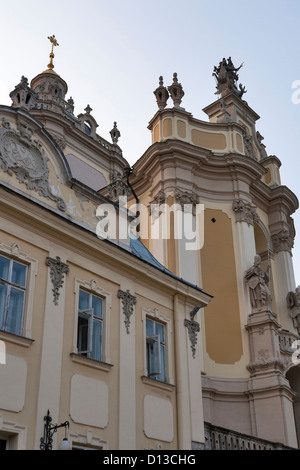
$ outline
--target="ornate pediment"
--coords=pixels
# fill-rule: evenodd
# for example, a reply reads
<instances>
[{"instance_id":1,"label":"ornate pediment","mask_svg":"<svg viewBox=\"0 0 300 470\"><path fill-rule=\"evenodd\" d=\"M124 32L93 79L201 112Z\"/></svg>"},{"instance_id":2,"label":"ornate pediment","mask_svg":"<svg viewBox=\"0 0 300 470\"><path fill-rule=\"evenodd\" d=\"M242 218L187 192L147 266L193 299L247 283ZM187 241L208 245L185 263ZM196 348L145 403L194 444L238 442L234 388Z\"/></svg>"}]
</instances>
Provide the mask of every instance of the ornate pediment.
<instances>
[{"instance_id":1,"label":"ornate pediment","mask_svg":"<svg viewBox=\"0 0 300 470\"><path fill-rule=\"evenodd\" d=\"M13 129L7 120L3 117L2 122L2 127L0 127L0 168L11 176L15 174L19 182L25 184L27 189L35 191L40 195L57 203L57 207L62 211L66 211L66 205L63 199L53 193L50 187L49 180L49 169L47 164L48 159L44 154L44 150L40 141L32 138L34 130L25 120L18 120L17 124L18 130Z\"/></svg>"}]
</instances>

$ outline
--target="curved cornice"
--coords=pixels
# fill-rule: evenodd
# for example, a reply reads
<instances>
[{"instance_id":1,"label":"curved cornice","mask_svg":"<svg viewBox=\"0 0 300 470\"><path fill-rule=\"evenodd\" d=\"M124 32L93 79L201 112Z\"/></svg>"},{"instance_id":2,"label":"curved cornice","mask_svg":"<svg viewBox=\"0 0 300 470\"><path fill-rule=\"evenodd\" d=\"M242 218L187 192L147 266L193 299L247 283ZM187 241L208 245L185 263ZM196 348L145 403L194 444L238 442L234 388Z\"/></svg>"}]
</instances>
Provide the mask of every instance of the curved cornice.
<instances>
[{"instance_id":1,"label":"curved cornice","mask_svg":"<svg viewBox=\"0 0 300 470\"><path fill-rule=\"evenodd\" d=\"M236 153L218 154L204 148L198 147L180 140L170 139L165 141L152 144L134 165L131 179L136 192L140 195L151 188L155 175L159 174L164 175L166 169L175 167L189 170L196 180L186 182L198 192L202 193L201 197L211 199L223 201L228 199L243 195L264 211L276 210L284 204L286 213L291 214L298 209L299 203L295 194L287 186L278 186L270 187L262 181L262 177L267 171L263 164L245 155ZM232 183L232 189L224 192L218 188L218 183L227 181L236 182L245 182L249 190L234 189L239 186ZM211 189L197 188L196 177L212 181ZM175 187L179 180L184 182L184 176L181 180L178 175L162 181L162 185L171 185ZM271 156L270 160L274 159L280 163L277 157Z\"/></svg>"},{"instance_id":2,"label":"curved cornice","mask_svg":"<svg viewBox=\"0 0 300 470\"><path fill-rule=\"evenodd\" d=\"M178 140L170 139L163 142L154 143L133 166L132 183L137 191L141 192L148 189L155 173L168 167L174 167L174 164L182 168L190 169L195 174L212 180L221 181L231 180L239 178L245 180L249 184L260 179L266 173L266 169L256 161L245 155L236 153L224 154L216 154L209 150Z\"/></svg>"},{"instance_id":3,"label":"curved cornice","mask_svg":"<svg viewBox=\"0 0 300 470\"><path fill-rule=\"evenodd\" d=\"M118 145L110 143L107 140L96 134L96 139L92 138L75 125L78 121L75 115L73 118L69 117L65 114L59 114L59 113L44 109L31 109L30 114L42 122L46 120L55 124L55 126L60 125L68 138L68 144L70 141L74 145L73 139L81 145L83 145L97 155L100 153L106 158L108 163L112 159L118 162L121 166L127 166L128 164L127 160L123 157L121 148Z\"/></svg>"}]
</instances>

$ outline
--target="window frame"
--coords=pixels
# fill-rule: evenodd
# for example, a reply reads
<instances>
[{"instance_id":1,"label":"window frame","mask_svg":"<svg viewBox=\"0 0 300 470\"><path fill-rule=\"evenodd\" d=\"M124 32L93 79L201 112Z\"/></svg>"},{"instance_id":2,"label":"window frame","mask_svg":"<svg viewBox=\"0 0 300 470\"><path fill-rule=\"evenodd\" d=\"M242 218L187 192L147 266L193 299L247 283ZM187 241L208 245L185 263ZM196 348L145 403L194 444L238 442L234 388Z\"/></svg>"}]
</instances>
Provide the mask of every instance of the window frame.
<instances>
[{"instance_id":1,"label":"window frame","mask_svg":"<svg viewBox=\"0 0 300 470\"><path fill-rule=\"evenodd\" d=\"M74 292L75 296L74 330L73 347L73 353L74 353L84 360L91 360L106 363L110 363L110 346L109 342L110 320L110 313L112 298L111 293L106 291L98 285L95 280L90 281L82 280L75 278L75 288ZM89 294L102 299L102 336L101 359L96 359L80 353L78 347L78 330L79 308L79 300L80 290L84 291Z\"/></svg>"},{"instance_id":2,"label":"window frame","mask_svg":"<svg viewBox=\"0 0 300 470\"><path fill-rule=\"evenodd\" d=\"M24 314L25 302L27 287L28 265L19 261L12 257L6 256L0 253L0 257L4 258L9 262L7 279L0 278L0 285L4 286L6 287L5 296L4 312L3 321L3 325L0 325L1 330L12 334L21 335L23 330ZM12 296L11 294L13 289L17 291L22 293L22 305L21 312L19 312L21 318L20 323L18 331L12 331L8 329L9 318L9 314ZM14 283L12 279L13 273L14 264L17 264L21 266L25 267L25 279L24 286Z\"/></svg>"},{"instance_id":3,"label":"window frame","mask_svg":"<svg viewBox=\"0 0 300 470\"><path fill-rule=\"evenodd\" d=\"M27 270L26 274L26 278L24 299L22 315L22 324L20 333L10 332L4 329L0 329L1 334L4 335L8 334L17 337L32 338L32 326L33 310L35 286L35 282L37 274L38 262L36 259L32 258L25 252L21 251L18 244L14 243L10 246L0 242L0 255L7 258L11 261L16 261L16 262L26 266Z\"/></svg>"},{"instance_id":4,"label":"window frame","mask_svg":"<svg viewBox=\"0 0 300 470\"><path fill-rule=\"evenodd\" d=\"M103 355L103 306L103 298L90 291L83 289L79 289L79 300L80 298L80 293L83 292L88 295L88 309L82 310L78 310L78 324L79 322L79 318L83 318L87 320L87 331L86 335L87 343L87 349L85 350L79 349L80 338L81 336L79 329L81 327L78 325L78 338L77 342L78 354L83 356L97 360L102 361ZM91 356L93 353L94 327L97 323L101 325L100 350L100 358L96 358ZM94 314L93 303L93 298L101 299L101 317L99 317Z\"/></svg>"},{"instance_id":5,"label":"window frame","mask_svg":"<svg viewBox=\"0 0 300 470\"><path fill-rule=\"evenodd\" d=\"M143 376L151 380L158 382L170 384L174 384L172 361L171 360L171 351L170 349L172 332L171 325L171 320L160 312L157 308L152 309L143 307L142 310L143 332L144 356L144 367ZM151 320L164 326L164 334L165 338L164 345L164 353L165 373L165 377L164 381L159 379L155 378L155 375L149 374L148 367L148 355L147 350L148 340L146 328L147 319Z\"/></svg>"}]
</instances>

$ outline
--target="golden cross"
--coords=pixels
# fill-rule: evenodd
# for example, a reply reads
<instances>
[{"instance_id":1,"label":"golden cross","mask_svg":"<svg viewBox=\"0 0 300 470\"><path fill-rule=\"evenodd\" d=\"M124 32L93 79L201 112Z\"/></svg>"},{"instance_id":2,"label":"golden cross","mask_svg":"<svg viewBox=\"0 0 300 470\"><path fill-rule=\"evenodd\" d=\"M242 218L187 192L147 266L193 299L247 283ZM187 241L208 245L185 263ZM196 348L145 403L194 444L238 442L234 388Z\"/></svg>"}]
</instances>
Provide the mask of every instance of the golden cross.
<instances>
[{"instance_id":1,"label":"golden cross","mask_svg":"<svg viewBox=\"0 0 300 470\"><path fill-rule=\"evenodd\" d=\"M54 46L58 46L59 45L55 37L55 35L51 35L53 36L49 36L48 38L50 41L52 45L52 48L49 56L50 58L50 63L48 64L48 68L52 70L54 68L53 61L54 55L53 50Z\"/></svg>"}]
</instances>

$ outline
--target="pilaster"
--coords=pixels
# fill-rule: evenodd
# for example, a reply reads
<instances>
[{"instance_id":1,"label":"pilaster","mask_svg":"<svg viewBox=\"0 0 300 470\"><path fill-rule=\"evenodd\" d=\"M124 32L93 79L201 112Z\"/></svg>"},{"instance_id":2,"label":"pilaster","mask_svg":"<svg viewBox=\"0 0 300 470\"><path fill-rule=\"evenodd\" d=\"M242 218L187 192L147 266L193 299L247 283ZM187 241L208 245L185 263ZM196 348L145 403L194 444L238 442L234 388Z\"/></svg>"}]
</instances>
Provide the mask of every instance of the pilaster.
<instances>
[{"instance_id":1,"label":"pilaster","mask_svg":"<svg viewBox=\"0 0 300 470\"><path fill-rule=\"evenodd\" d=\"M134 284L124 280L120 286L118 293L120 301L120 348L119 371L119 443L118 450L128 450L136 448L136 395L135 391L136 375L135 371L136 367L135 350L135 311L136 297L134 296L135 288Z\"/></svg>"},{"instance_id":2,"label":"pilaster","mask_svg":"<svg viewBox=\"0 0 300 470\"><path fill-rule=\"evenodd\" d=\"M42 341L42 348L40 370L40 376L39 391L37 407L37 418L36 429L35 448L39 449L40 443L40 439L43 435L44 417L49 409L54 423L58 422L60 418L59 413L61 386L62 354L63 345L64 329L65 295L65 285L63 282L64 277L68 272L68 266L64 261L64 254L61 252L61 258L57 259L58 254L55 250L55 255L49 253L46 263L49 267L49 271L47 279L47 286L45 306L41 305L41 315L44 308L44 327ZM56 434L53 437L53 448L56 449Z\"/></svg>"}]
</instances>

